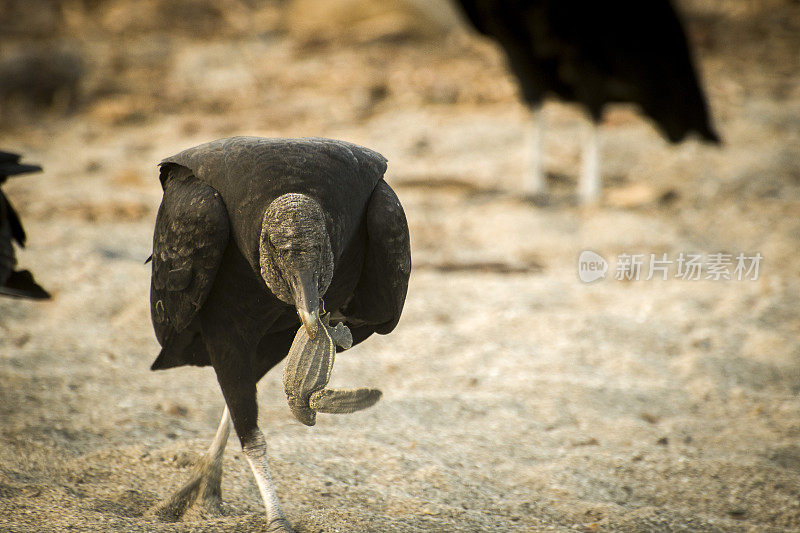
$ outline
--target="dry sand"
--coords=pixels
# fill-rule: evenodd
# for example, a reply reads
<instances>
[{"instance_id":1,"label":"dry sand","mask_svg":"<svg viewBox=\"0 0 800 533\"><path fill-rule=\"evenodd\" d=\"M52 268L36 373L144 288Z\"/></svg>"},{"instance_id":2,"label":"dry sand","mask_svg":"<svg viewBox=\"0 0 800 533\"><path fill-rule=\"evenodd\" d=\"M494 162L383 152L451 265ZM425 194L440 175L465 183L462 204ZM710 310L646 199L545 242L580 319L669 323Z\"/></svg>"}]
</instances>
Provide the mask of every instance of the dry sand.
<instances>
[{"instance_id":1,"label":"dry sand","mask_svg":"<svg viewBox=\"0 0 800 533\"><path fill-rule=\"evenodd\" d=\"M223 482L224 517L186 516L180 523L160 523L146 512L181 484L213 435L223 403L211 369L186 368L156 373L147 370L158 349L149 321L147 258L160 191L154 163L182 148L226 135L327 136L357 142L383 152L390 161L388 176L409 216L415 266L403 319L393 334L373 339L338 357L331 386L373 386L385 392L377 407L350 416L320 416L314 428L303 427L290 415L276 370L259 384L260 424L267 437L273 473L285 510L299 532L370 531L800 531L800 216L800 81L796 66L800 35L800 6L791 2L692 2L689 18L717 127L726 143L720 149L690 142L671 148L632 110L616 109L605 131L605 200L599 208L578 209L573 194L584 118L570 106L548 104L547 161L554 191L549 206L536 206L517 194L525 163L525 110L494 46L459 32L440 40L384 18L342 38L293 31L280 3L202 2L198 20L178 18L171 34L159 25L161 2L67 2L52 16L66 19L60 43L79 51L87 63L79 108L7 119L0 131L0 145L46 167L43 174L13 180L4 189L23 215L30 244L18 257L55 296L47 303L0 299L0 531L256 531L264 528L263 507L236 438L228 444ZM576 257L589 248L613 262L620 253L761 253L764 257L758 281L600 281L587 286L577 279ZM28 34L11 36L6 52L28 46Z\"/></svg>"}]
</instances>

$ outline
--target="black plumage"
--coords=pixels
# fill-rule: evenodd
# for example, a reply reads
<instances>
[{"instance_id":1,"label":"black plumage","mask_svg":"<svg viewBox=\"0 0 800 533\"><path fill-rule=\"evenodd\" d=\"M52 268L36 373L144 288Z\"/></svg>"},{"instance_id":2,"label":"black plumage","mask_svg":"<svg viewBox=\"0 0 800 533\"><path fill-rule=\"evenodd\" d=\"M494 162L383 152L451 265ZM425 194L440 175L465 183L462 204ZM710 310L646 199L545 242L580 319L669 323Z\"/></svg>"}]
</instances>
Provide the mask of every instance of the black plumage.
<instances>
[{"instance_id":1,"label":"black plumage","mask_svg":"<svg viewBox=\"0 0 800 533\"><path fill-rule=\"evenodd\" d=\"M162 160L160 176L165 195L158 212L153 243L151 297L152 322L162 350L152 368L158 369L184 365L213 365L238 436L249 459L263 439L257 425L256 384L263 375L285 357L301 322L313 337L319 326L321 312L327 312L350 327L355 345L376 332L384 335L394 329L402 312L410 270L409 236L405 217L397 197L383 179L387 161L378 153L349 143L325 139L272 139L239 137L207 143ZM208 485L210 473L203 471L162 509L169 515L180 515L197 493L197 483ZM280 527L289 528L281 513L270 512L271 493L262 491L269 518ZM253 471L259 481L259 472L252 459Z\"/></svg>"},{"instance_id":2,"label":"black plumage","mask_svg":"<svg viewBox=\"0 0 800 533\"><path fill-rule=\"evenodd\" d=\"M469 20L478 31L496 41L503 49L526 102L536 110L549 95L582 105L595 123L600 121L606 105L616 103L636 103L670 142L679 142L692 132L704 139L715 142L720 141L710 121L708 107L693 62L685 33L677 13L669 0L619 0L601 1L579 0L457 0ZM589 163L585 179L599 182L599 163ZM600 183L589 183L584 195L592 197L597 194ZM532 189L544 186L541 176L533 176ZM538 147L534 147L534 160L539 158ZM590 152L596 155L596 145Z\"/></svg>"},{"instance_id":3,"label":"black plumage","mask_svg":"<svg viewBox=\"0 0 800 533\"><path fill-rule=\"evenodd\" d=\"M31 273L27 270L15 270L17 264L13 241L23 248L27 237L18 214L0 189L0 295L38 299L45 299L50 297L49 293L36 283ZM8 177L26 173L42 171L40 166L20 163L20 155L7 152L0 152L0 186L5 183Z\"/></svg>"},{"instance_id":4,"label":"black plumage","mask_svg":"<svg viewBox=\"0 0 800 533\"><path fill-rule=\"evenodd\" d=\"M458 0L470 20L480 32L497 41L506 52L511 67L518 80L524 97L529 105L538 106L548 94L582 104L595 121L600 120L605 104L619 102L636 103L651 117L670 141L677 142L693 131L708 140L717 141L718 137L710 123L706 101L697 78L684 30L670 0L614 0L602 2L581 0Z\"/></svg>"}]
</instances>

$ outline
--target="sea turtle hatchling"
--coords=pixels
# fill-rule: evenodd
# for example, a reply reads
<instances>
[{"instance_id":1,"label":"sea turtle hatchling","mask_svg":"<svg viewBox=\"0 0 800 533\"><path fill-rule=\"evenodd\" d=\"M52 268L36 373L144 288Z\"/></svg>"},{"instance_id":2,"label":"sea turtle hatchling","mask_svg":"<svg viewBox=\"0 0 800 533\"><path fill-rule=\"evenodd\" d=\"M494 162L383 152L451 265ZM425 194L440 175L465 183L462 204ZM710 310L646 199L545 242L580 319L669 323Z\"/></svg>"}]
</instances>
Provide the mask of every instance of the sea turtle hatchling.
<instances>
[{"instance_id":1,"label":"sea turtle hatchling","mask_svg":"<svg viewBox=\"0 0 800 533\"><path fill-rule=\"evenodd\" d=\"M337 345L345 350L351 348L353 340L349 328L341 323L331 328L328 315L321 319L322 326L312 340L304 326L299 328L287 356L283 374L284 387L290 409L296 418L305 425L314 426L316 419L316 412L336 414L352 413L372 406L379 400L382 394L380 390L367 388L349 389L325 389L330 379Z\"/></svg>"}]
</instances>

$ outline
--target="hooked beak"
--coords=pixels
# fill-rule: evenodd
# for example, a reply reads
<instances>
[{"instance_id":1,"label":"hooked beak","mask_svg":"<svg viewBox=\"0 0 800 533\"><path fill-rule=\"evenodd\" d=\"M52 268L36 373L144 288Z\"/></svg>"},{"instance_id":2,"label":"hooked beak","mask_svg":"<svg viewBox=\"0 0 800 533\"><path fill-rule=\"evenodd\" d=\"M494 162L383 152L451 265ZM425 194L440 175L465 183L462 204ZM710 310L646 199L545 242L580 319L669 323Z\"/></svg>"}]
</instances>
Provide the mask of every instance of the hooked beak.
<instances>
[{"instance_id":1,"label":"hooked beak","mask_svg":"<svg viewBox=\"0 0 800 533\"><path fill-rule=\"evenodd\" d=\"M296 308L302 323L311 339L315 338L320 327L319 304L319 297L316 276L312 270L305 270L300 272L293 281L293 290Z\"/></svg>"}]
</instances>

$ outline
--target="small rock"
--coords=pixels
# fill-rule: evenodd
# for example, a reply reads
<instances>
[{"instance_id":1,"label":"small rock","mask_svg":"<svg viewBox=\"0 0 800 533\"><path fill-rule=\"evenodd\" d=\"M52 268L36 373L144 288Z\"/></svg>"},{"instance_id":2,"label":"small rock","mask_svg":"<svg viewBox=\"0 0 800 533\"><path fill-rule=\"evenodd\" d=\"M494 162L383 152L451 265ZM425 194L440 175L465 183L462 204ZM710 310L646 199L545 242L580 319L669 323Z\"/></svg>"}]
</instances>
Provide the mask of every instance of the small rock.
<instances>
[{"instance_id":1,"label":"small rock","mask_svg":"<svg viewBox=\"0 0 800 533\"><path fill-rule=\"evenodd\" d=\"M659 417L650 413L646 412L642 412L641 414L640 412L640 418L641 418L645 421L651 424L655 424L659 421Z\"/></svg>"},{"instance_id":2,"label":"small rock","mask_svg":"<svg viewBox=\"0 0 800 533\"><path fill-rule=\"evenodd\" d=\"M743 519L745 518L747 513L745 509L739 508L735 508L728 511L728 515L734 518L739 519Z\"/></svg>"},{"instance_id":3,"label":"small rock","mask_svg":"<svg viewBox=\"0 0 800 533\"><path fill-rule=\"evenodd\" d=\"M188 414L188 409L182 405L173 404L167 409L167 413L173 416L184 417Z\"/></svg>"}]
</instances>

